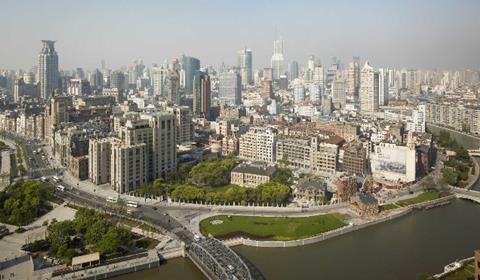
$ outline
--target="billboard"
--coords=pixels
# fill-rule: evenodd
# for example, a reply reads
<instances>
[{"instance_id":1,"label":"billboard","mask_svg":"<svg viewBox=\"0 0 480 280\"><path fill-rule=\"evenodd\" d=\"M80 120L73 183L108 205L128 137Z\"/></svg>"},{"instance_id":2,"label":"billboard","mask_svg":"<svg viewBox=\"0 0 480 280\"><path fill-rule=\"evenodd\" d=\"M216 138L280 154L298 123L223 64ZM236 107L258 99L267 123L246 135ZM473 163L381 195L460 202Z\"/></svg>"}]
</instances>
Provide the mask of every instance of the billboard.
<instances>
[{"instance_id":1,"label":"billboard","mask_svg":"<svg viewBox=\"0 0 480 280\"><path fill-rule=\"evenodd\" d=\"M406 167L406 151L405 147L391 146L386 146L380 145L382 146L377 146L376 151L376 164L375 168L377 171L381 171L394 173L406 175L407 172Z\"/></svg>"}]
</instances>

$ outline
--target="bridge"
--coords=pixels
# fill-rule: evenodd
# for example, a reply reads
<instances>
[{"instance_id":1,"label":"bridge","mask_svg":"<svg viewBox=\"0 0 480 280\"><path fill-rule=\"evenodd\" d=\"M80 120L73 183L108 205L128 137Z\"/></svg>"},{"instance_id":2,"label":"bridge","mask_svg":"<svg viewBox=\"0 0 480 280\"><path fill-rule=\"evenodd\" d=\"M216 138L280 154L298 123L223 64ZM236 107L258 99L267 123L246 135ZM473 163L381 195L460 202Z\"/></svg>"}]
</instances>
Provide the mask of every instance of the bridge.
<instances>
[{"instance_id":1,"label":"bridge","mask_svg":"<svg viewBox=\"0 0 480 280\"><path fill-rule=\"evenodd\" d=\"M480 157L480 149L469 149L467 150L470 156L473 156Z\"/></svg>"},{"instance_id":2,"label":"bridge","mask_svg":"<svg viewBox=\"0 0 480 280\"><path fill-rule=\"evenodd\" d=\"M186 250L186 254L201 271L211 280L234 280L239 279L252 280L253 278L249 269L242 259L231 249L222 242L212 237L208 237L197 240L189 245Z\"/></svg>"},{"instance_id":3,"label":"bridge","mask_svg":"<svg viewBox=\"0 0 480 280\"><path fill-rule=\"evenodd\" d=\"M460 188L452 187L452 191L455 195L457 198L469 200L480 204L480 191L477 191L465 189Z\"/></svg>"}]
</instances>

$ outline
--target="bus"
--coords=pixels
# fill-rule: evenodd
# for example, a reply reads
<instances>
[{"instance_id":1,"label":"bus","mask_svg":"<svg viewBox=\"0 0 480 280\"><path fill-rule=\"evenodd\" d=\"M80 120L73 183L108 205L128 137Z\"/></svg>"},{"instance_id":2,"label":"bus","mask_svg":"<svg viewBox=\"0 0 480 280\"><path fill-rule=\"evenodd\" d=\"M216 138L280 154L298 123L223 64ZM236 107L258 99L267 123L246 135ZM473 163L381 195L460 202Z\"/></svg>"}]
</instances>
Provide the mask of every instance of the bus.
<instances>
[{"instance_id":1,"label":"bus","mask_svg":"<svg viewBox=\"0 0 480 280\"><path fill-rule=\"evenodd\" d=\"M127 201L127 205L126 203L127 207L129 207L138 208L139 206L138 202L134 201Z\"/></svg>"},{"instance_id":2,"label":"bus","mask_svg":"<svg viewBox=\"0 0 480 280\"><path fill-rule=\"evenodd\" d=\"M57 184L56 189L63 192L64 190L65 192L65 187L62 185L58 185Z\"/></svg>"},{"instance_id":3,"label":"bus","mask_svg":"<svg viewBox=\"0 0 480 280\"><path fill-rule=\"evenodd\" d=\"M117 203L117 198L109 196L110 197L107 197L106 201L110 203Z\"/></svg>"}]
</instances>

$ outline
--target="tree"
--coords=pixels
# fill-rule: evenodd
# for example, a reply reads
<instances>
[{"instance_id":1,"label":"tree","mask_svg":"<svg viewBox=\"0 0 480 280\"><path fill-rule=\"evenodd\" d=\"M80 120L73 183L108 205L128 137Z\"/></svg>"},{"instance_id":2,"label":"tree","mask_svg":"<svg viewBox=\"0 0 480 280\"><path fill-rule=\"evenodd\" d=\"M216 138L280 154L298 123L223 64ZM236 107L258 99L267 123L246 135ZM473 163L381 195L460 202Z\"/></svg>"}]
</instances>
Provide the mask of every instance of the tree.
<instances>
[{"instance_id":1,"label":"tree","mask_svg":"<svg viewBox=\"0 0 480 280\"><path fill-rule=\"evenodd\" d=\"M21 181L9 186L2 192L0 192L0 221L17 225L24 225L30 223L36 218L42 215L51 209L51 207L47 201L52 192L52 188L37 181Z\"/></svg>"},{"instance_id":2,"label":"tree","mask_svg":"<svg viewBox=\"0 0 480 280\"><path fill-rule=\"evenodd\" d=\"M283 185L290 186L293 184L293 174L291 170L287 168L280 168L276 170L271 179L271 181L278 183Z\"/></svg>"},{"instance_id":3,"label":"tree","mask_svg":"<svg viewBox=\"0 0 480 280\"><path fill-rule=\"evenodd\" d=\"M61 247L65 251L70 245L71 236L75 234L74 222L69 220L65 221L59 222L49 225L47 229L48 236L47 238L50 242L50 252L55 255L59 254L58 257L63 257L63 252L58 252Z\"/></svg>"},{"instance_id":4,"label":"tree","mask_svg":"<svg viewBox=\"0 0 480 280\"><path fill-rule=\"evenodd\" d=\"M230 179L230 173L235 165L235 161L232 157L228 157L222 160L218 158L212 157L206 161L199 163L192 168L188 175L188 181L196 185L201 186L206 186L217 187L224 186L228 184Z\"/></svg>"},{"instance_id":5,"label":"tree","mask_svg":"<svg viewBox=\"0 0 480 280\"><path fill-rule=\"evenodd\" d=\"M443 168L442 171L442 179L444 182L445 183L452 186L456 186L458 182L458 178L459 176L457 172L453 169L451 168Z\"/></svg>"},{"instance_id":6,"label":"tree","mask_svg":"<svg viewBox=\"0 0 480 280\"><path fill-rule=\"evenodd\" d=\"M270 203L282 203L286 201L288 197L290 192L290 188L284 185L274 182L268 182L258 186L257 189L258 192L260 197L260 202L265 203L265 202Z\"/></svg>"},{"instance_id":7,"label":"tree","mask_svg":"<svg viewBox=\"0 0 480 280\"><path fill-rule=\"evenodd\" d=\"M99 219L88 227L84 236L85 237L85 241L89 244L95 244L101 240L103 236L104 235L105 235L111 226L105 219Z\"/></svg>"},{"instance_id":8,"label":"tree","mask_svg":"<svg viewBox=\"0 0 480 280\"><path fill-rule=\"evenodd\" d=\"M88 228L93 225L96 221L105 219L105 215L103 213L96 211L92 209L82 208L81 208L75 213L75 217L74 221L75 225L75 229L77 233L84 234L86 233Z\"/></svg>"},{"instance_id":9,"label":"tree","mask_svg":"<svg viewBox=\"0 0 480 280\"><path fill-rule=\"evenodd\" d=\"M96 248L98 249L101 254L108 254L113 253L118 251L122 245L127 245L131 243L131 235L126 229L120 228L110 227L106 233L102 237L97 244Z\"/></svg>"}]
</instances>

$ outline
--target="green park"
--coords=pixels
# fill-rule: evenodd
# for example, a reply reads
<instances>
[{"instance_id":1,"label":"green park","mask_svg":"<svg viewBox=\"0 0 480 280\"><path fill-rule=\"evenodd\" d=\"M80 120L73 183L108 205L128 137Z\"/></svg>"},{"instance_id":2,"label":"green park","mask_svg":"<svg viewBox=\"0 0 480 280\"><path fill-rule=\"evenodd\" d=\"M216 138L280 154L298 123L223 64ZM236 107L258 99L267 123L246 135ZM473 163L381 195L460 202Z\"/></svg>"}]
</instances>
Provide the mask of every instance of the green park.
<instances>
[{"instance_id":1,"label":"green park","mask_svg":"<svg viewBox=\"0 0 480 280\"><path fill-rule=\"evenodd\" d=\"M310 237L348 225L344 220L345 217L339 214L327 214L308 217L269 217L247 216L229 216L223 215L215 216L205 219L200 222L200 231L205 236L211 235L221 239L226 239L240 236L257 240L266 240L285 241L302 239Z\"/></svg>"}]
</instances>

